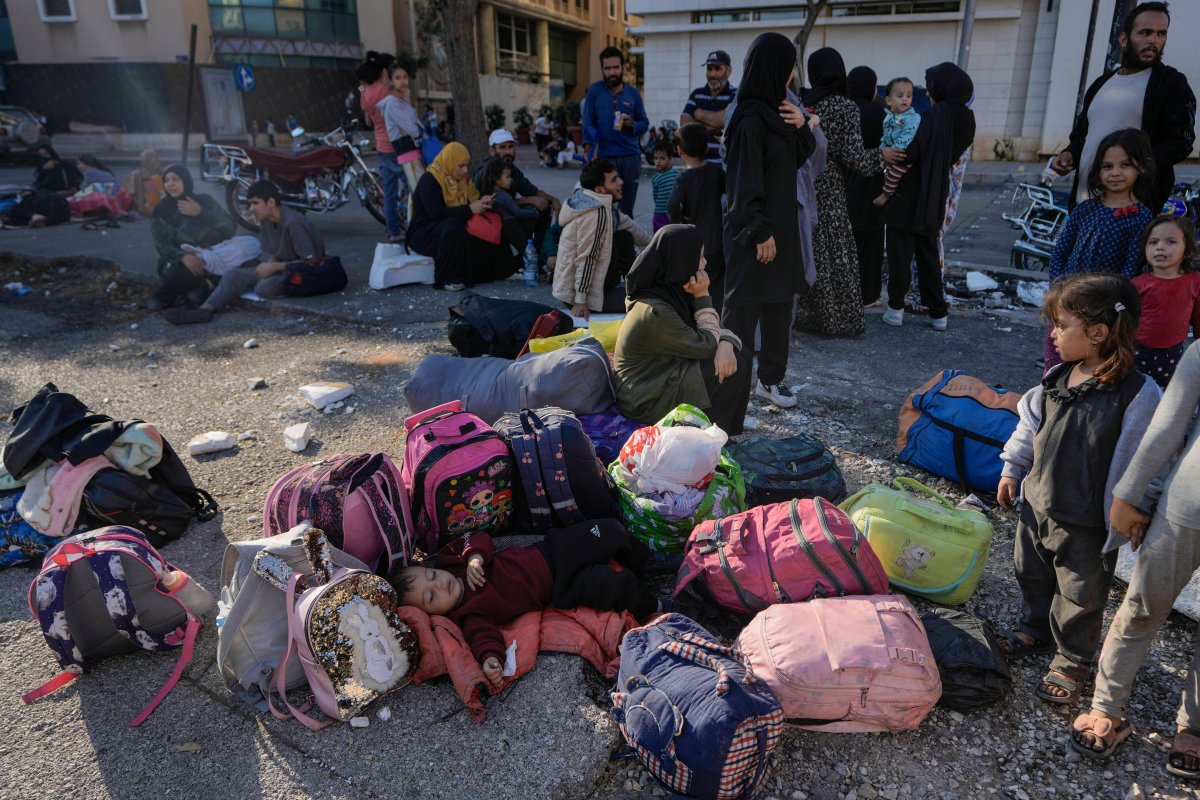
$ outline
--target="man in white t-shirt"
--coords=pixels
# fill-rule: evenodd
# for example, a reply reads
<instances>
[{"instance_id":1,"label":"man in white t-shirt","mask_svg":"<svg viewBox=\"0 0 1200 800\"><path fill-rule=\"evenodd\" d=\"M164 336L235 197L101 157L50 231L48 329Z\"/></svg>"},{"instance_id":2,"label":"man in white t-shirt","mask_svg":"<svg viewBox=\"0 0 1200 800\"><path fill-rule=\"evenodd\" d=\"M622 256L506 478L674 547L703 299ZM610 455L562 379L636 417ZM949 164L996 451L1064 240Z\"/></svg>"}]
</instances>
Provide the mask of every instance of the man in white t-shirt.
<instances>
[{"instance_id":1,"label":"man in white t-shirt","mask_svg":"<svg viewBox=\"0 0 1200 800\"><path fill-rule=\"evenodd\" d=\"M540 155L550 142L552 125L549 108L543 107L534 122L534 136L537 151Z\"/></svg>"},{"instance_id":2,"label":"man in white t-shirt","mask_svg":"<svg viewBox=\"0 0 1200 800\"><path fill-rule=\"evenodd\" d=\"M1101 76L1087 90L1082 111L1076 119L1068 146L1054 160L1052 167L1060 176L1076 171L1071 200L1071 206L1088 198L1087 176L1097 156L1096 151L1101 140L1110 133L1125 128L1138 128L1150 137L1155 166L1152 197L1138 198L1156 214L1169 196L1174 180L1174 166L1188 156L1195 139L1196 100L1184 74L1162 63L1170 17L1167 2L1142 2L1127 14L1118 41L1122 50L1120 67Z\"/></svg>"}]
</instances>

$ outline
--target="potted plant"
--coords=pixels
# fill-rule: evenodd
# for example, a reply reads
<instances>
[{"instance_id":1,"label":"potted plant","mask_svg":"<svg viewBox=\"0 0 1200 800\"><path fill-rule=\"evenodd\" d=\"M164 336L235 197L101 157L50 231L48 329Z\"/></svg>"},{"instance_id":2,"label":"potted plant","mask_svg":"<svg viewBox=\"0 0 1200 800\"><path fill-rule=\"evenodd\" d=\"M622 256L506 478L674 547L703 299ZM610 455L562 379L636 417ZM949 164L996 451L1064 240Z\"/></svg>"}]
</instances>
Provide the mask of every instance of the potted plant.
<instances>
[{"instance_id":1,"label":"potted plant","mask_svg":"<svg viewBox=\"0 0 1200 800\"><path fill-rule=\"evenodd\" d=\"M488 105L484 110L486 123L489 132L498 129L504 128L506 123L506 112L503 107L497 104Z\"/></svg>"},{"instance_id":2,"label":"potted plant","mask_svg":"<svg viewBox=\"0 0 1200 800\"><path fill-rule=\"evenodd\" d=\"M513 116L513 123L517 140L519 144L531 144L531 134L530 130L533 123L533 119L528 107L522 106L514 111Z\"/></svg>"},{"instance_id":3,"label":"potted plant","mask_svg":"<svg viewBox=\"0 0 1200 800\"><path fill-rule=\"evenodd\" d=\"M582 105L580 101L576 100L569 100L564 105L565 116L569 134L576 144L577 148L582 148L582 128L581 124L582 116Z\"/></svg>"}]
</instances>

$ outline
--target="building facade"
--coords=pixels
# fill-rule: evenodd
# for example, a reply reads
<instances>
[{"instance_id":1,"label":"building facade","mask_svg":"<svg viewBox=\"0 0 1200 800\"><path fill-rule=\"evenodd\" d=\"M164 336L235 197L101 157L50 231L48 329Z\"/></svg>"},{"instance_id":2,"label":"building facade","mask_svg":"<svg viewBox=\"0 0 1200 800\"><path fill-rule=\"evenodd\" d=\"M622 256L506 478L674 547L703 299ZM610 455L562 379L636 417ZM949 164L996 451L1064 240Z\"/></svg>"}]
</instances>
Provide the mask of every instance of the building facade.
<instances>
[{"instance_id":1,"label":"building facade","mask_svg":"<svg viewBox=\"0 0 1200 800\"><path fill-rule=\"evenodd\" d=\"M1114 24L1133 3L1128 0L1099 0L1094 37L1087 42L1093 0L977 0L966 68L975 82L977 131L974 158L1026 158L1058 152L1067 143L1083 75L1086 85L1103 73L1110 55L1108 42ZM793 0L749 0L749 4L720 0L629 0L631 12L642 19L630 32L644 40L645 98L650 119L677 119L690 90L704 81L703 62L707 53L718 48L729 51L734 64L734 84L750 42L763 31L778 31L794 37L802 24L808 7ZM963 0L833 0L813 28L806 51L828 46L840 50L848 69L863 63L876 71L881 85L896 76L909 76L920 86L926 68L939 62L956 60L964 24ZM1191 46L1188 38L1200 32L1200 1L1172 2L1172 23L1164 60L1185 74L1195 90L1200 90L1200 50Z\"/></svg>"}]
</instances>

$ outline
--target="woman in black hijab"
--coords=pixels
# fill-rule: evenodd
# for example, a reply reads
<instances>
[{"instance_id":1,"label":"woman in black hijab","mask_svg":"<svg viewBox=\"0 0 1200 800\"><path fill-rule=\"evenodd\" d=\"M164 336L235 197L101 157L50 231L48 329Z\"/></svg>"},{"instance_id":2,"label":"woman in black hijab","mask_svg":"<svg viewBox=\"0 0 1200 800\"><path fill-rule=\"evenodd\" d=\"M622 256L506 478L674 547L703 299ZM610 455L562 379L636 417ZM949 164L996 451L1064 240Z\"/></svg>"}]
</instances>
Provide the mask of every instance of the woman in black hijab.
<instances>
[{"instance_id":1,"label":"woman in black hijab","mask_svg":"<svg viewBox=\"0 0 1200 800\"><path fill-rule=\"evenodd\" d=\"M810 55L807 66L812 88L805 92L805 99L821 119L821 126L828 141L826 170L817 178L818 223L814 236L817 279L812 291L802 299L797 326L813 333L831 336L856 336L865 332L860 267L846 198L846 175L874 176L882 172L885 154L877 147L868 149L864 146L858 104L847 96L848 78L841 55L834 48L821 48Z\"/></svg>"},{"instance_id":2,"label":"woman in black hijab","mask_svg":"<svg viewBox=\"0 0 1200 800\"><path fill-rule=\"evenodd\" d=\"M945 217L951 169L973 140L975 132L974 114L967 106L973 94L973 84L966 72L950 62L944 62L926 70L925 84L933 106L923 114L915 137L906 150L906 161L912 166L899 184L893 200L884 207L881 217L887 225L888 279L889 308L885 312L883 321L896 326L903 324L904 297L911 279L911 261L916 257L921 301L928 309L934 330L945 330L948 311L938 254L938 238Z\"/></svg>"},{"instance_id":3,"label":"woman in black hijab","mask_svg":"<svg viewBox=\"0 0 1200 800\"><path fill-rule=\"evenodd\" d=\"M161 281L160 287L146 304L152 311L172 306L179 296L195 289L206 289L207 285L202 262L189 255L190 267L185 262L185 253L182 248L185 244L201 248L209 248L234 236L237 227L231 216L210 196L195 194L191 173L182 165L172 165L163 170L163 196L152 213L152 235L159 258L158 271Z\"/></svg>"},{"instance_id":4,"label":"woman in black hijab","mask_svg":"<svg viewBox=\"0 0 1200 800\"><path fill-rule=\"evenodd\" d=\"M703 253L703 236L694 225L666 225L658 231L626 275L627 313L617 340L613 363L618 380L617 400L625 417L651 425L683 402L708 410L711 421L732 436L742 432L750 381L750 354L742 352L741 341L731 332L720 328L719 317L713 307Z\"/></svg>"},{"instance_id":5,"label":"woman in black hijab","mask_svg":"<svg viewBox=\"0 0 1200 800\"><path fill-rule=\"evenodd\" d=\"M794 294L806 286L797 221L796 172L816 147L814 137L801 109L785 101L787 84L795 67L796 48L788 37L772 32L757 36L746 55L736 107L725 130L728 211L725 220L726 288L722 314L724 323L744 342L753 342L756 329L762 327L756 394L785 408L797 403L784 381L790 343L790 326Z\"/></svg>"},{"instance_id":6,"label":"woman in black hijab","mask_svg":"<svg viewBox=\"0 0 1200 800\"><path fill-rule=\"evenodd\" d=\"M845 173L846 199L850 223L854 237L858 259L862 298L865 307L880 305L884 243L884 229L879 217L879 210L871 201L882 192L882 173L866 176L853 171ZM868 149L878 149L882 137L885 106L878 94L877 74L867 66L858 66L848 73L846 84L846 95L858 105L863 146Z\"/></svg>"},{"instance_id":7,"label":"woman in black hijab","mask_svg":"<svg viewBox=\"0 0 1200 800\"><path fill-rule=\"evenodd\" d=\"M39 163L35 170L34 185L38 188L46 191L63 194L72 194L79 190L83 180L83 176L74 163L62 160L54 149L48 145L44 145L38 148Z\"/></svg>"}]
</instances>

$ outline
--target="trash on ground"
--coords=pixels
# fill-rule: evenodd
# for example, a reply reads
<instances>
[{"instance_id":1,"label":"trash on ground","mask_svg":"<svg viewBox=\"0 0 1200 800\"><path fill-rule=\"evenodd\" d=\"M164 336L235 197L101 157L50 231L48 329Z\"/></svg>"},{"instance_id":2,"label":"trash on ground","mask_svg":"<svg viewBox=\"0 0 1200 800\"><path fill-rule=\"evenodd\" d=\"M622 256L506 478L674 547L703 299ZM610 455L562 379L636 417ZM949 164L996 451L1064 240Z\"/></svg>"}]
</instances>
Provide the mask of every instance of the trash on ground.
<instances>
[{"instance_id":1,"label":"trash on ground","mask_svg":"<svg viewBox=\"0 0 1200 800\"><path fill-rule=\"evenodd\" d=\"M1018 298L1024 303L1040 308L1043 304L1045 295L1049 287L1049 281L1032 282L1018 281L1016 293Z\"/></svg>"},{"instance_id":2,"label":"trash on ground","mask_svg":"<svg viewBox=\"0 0 1200 800\"><path fill-rule=\"evenodd\" d=\"M385 706L385 707L379 709L377 713L377 717L382 721L386 721L390 719L391 715L390 707Z\"/></svg>"},{"instance_id":3,"label":"trash on ground","mask_svg":"<svg viewBox=\"0 0 1200 800\"><path fill-rule=\"evenodd\" d=\"M365 728L369 726L369 718L365 716L358 716L350 718L350 725L354 728Z\"/></svg>"},{"instance_id":4,"label":"trash on ground","mask_svg":"<svg viewBox=\"0 0 1200 800\"><path fill-rule=\"evenodd\" d=\"M11 282L4 285L4 289L10 293L14 297L19 297L30 294L34 290L20 282Z\"/></svg>"},{"instance_id":5,"label":"trash on ground","mask_svg":"<svg viewBox=\"0 0 1200 800\"><path fill-rule=\"evenodd\" d=\"M966 273L966 279L967 289L972 292L988 291L999 288L999 283L989 276L981 272L975 271L970 271Z\"/></svg>"},{"instance_id":6,"label":"trash on ground","mask_svg":"<svg viewBox=\"0 0 1200 800\"><path fill-rule=\"evenodd\" d=\"M305 421L291 426L283 430L284 445L287 449L293 452L302 452L308 445L312 435L311 425Z\"/></svg>"},{"instance_id":7,"label":"trash on ground","mask_svg":"<svg viewBox=\"0 0 1200 800\"><path fill-rule=\"evenodd\" d=\"M258 342L256 338L249 338L243 345L243 349L252 349L258 347Z\"/></svg>"},{"instance_id":8,"label":"trash on ground","mask_svg":"<svg viewBox=\"0 0 1200 800\"><path fill-rule=\"evenodd\" d=\"M233 434L222 431L211 431L192 438L186 445L186 450L188 454L193 456L221 451L234 447L236 443L236 438Z\"/></svg>"},{"instance_id":9,"label":"trash on ground","mask_svg":"<svg viewBox=\"0 0 1200 800\"><path fill-rule=\"evenodd\" d=\"M321 410L330 404L341 400L354 394L355 390L352 384L341 382L319 382L299 387L298 391L303 398L316 409Z\"/></svg>"}]
</instances>

